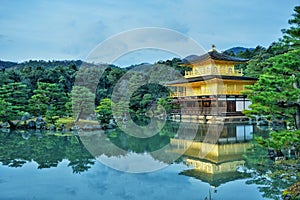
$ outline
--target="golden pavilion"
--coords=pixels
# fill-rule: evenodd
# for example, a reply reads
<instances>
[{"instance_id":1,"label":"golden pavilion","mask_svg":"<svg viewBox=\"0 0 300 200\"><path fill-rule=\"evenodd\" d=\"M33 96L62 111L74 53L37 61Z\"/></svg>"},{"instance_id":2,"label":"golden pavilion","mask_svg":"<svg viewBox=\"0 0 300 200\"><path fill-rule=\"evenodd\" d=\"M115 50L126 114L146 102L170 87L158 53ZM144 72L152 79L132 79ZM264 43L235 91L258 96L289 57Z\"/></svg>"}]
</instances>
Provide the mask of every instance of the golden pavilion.
<instances>
[{"instance_id":1,"label":"golden pavilion","mask_svg":"<svg viewBox=\"0 0 300 200\"><path fill-rule=\"evenodd\" d=\"M182 60L181 65L191 68L191 70L185 72L184 79L171 81L167 83L167 86L171 88L173 100L173 114L177 112L182 115L207 116L243 116L242 111L248 108L251 103L242 93L245 89L245 86L253 85L258 79L243 76L243 70L235 70L235 65L244 63L248 61L247 59L238 58L226 55L215 50L214 45L212 50L203 55L197 56L195 55L189 56ZM181 107L185 108L180 110Z\"/></svg>"}]
</instances>

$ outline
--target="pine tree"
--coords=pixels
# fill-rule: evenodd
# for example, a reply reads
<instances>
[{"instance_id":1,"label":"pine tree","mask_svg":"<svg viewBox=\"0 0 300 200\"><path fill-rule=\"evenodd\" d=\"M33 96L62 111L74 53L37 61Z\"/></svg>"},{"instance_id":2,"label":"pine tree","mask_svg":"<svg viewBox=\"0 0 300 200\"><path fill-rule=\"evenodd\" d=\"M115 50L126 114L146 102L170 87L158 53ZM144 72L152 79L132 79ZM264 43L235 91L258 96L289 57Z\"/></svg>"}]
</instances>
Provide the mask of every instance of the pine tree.
<instances>
[{"instance_id":1,"label":"pine tree","mask_svg":"<svg viewBox=\"0 0 300 200\"><path fill-rule=\"evenodd\" d=\"M101 123L109 123L109 120L112 119L113 115L112 117L112 101L108 98L106 98L101 100L99 105L96 109L96 113L97 112L99 116L98 119L99 119Z\"/></svg>"},{"instance_id":2,"label":"pine tree","mask_svg":"<svg viewBox=\"0 0 300 200\"><path fill-rule=\"evenodd\" d=\"M266 52L256 58L256 60L250 60L247 71L249 73L256 73L254 77L259 77L258 83L250 87L246 93L252 102L251 106L252 110L245 111L246 114L251 115L259 115L264 116L270 120L283 119L286 121L292 122L296 129L300 129L300 51L299 47L300 35L300 6L295 6L293 17L288 23L292 25L289 29L283 30L284 36L279 42L274 43L268 48Z\"/></svg>"},{"instance_id":3,"label":"pine tree","mask_svg":"<svg viewBox=\"0 0 300 200\"><path fill-rule=\"evenodd\" d=\"M78 122L79 120L89 116L90 115L95 113L95 94L92 93L89 88L82 86L74 86L72 90L72 106L73 114L75 118L75 122Z\"/></svg>"},{"instance_id":4,"label":"pine tree","mask_svg":"<svg viewBox=\"0 0 300 200\"><path fill-rule=\"evenodd\" d=\"M53 123L54 118L52 117L56 116L60 117L65 116L66 111L66 107L65 106L68 101L68 99L67 95L58 85L54 83L50 83L38 82L38 88L34 91L34 95L29 99L32 114L45 116Z\"/></svg>"},{"instance_id":5,"label":"pine tree","mask_svg":"<svg viewBox=\"0 0 300 200\"><path fill-rule=\"evenodd\" d=\"M300 49L296 50L292 50L286 53L269 58L265 63L267 70L259 78L258 82L249 88L250 90L246 92L246 93L252 102L251 108L253 109L245 112L246 114L255 115L261 115L265 116L271 120L278 119L285 119L293 122L297 129L300 129Z\"/></svg>"},{"instance_id":6,"label":"pine tree","mask_svg":"<svg viewBox=\"0 0 300 200\"><path fill-rule=\"evenodd\" d=\"M288 29L284 29L281 31L285 34L284 37L284 41L288 44L293 48L299 48L300 46L300 6L296 6L294 9L294 13L295 12L292 16L294 17L287 22L292 26Z\"/></svg>"},{"instance_id":7,"label":"pine tree","mask_svg":"<svg viewBox=\"0 0 300 200\"><path fill-rule=\"evenodd\" d=\"M0 87L0 92L1 108L0 106L1 121L10 123L9 124L11 129L15 129L24 113L27 112L28 106L28 95L29 91L26 85L22 83L18 82L14 82L16 83L9 83ZM12 122L17 120L17 123Z\"/></svg>"}]
</instances>

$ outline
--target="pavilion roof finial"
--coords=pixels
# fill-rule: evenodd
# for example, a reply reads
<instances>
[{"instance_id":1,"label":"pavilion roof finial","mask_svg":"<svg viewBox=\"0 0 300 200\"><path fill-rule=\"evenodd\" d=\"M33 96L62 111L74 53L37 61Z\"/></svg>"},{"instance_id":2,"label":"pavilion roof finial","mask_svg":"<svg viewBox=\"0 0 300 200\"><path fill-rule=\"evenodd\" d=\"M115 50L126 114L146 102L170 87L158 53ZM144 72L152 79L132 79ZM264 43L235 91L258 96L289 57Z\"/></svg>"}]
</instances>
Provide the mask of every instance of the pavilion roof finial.
<instances>
[{"instance_id":1,"label":"pavilion roof finial","mask_svg":"<svg viewBox=\"0 0 300 200\"><path fill-rule=\"evenodd\" d=\"M216 51L216 46L213 44L212 44L210 52L211 51Z\"/></svg>"}]
</instances>

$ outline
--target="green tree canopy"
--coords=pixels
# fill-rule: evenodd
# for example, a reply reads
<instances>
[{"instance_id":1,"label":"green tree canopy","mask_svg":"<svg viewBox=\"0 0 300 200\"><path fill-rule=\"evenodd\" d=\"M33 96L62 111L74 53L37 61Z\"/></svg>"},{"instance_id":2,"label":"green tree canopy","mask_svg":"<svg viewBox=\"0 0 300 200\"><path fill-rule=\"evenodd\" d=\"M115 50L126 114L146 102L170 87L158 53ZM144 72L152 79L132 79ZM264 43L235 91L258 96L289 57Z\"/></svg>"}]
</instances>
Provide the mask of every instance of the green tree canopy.
<instances>
[{"instance_id":1,"label":"green tree canopy","mask_svg":"<svg viewBox=\"0 0 300 200\"><path fill-rule=\"evenodd\" d=\"M112 101L108 98L104 98L106 99L101 99L99 106L96 109L96 111L99 116L98 119L99 119L101 123L109 123L109 120L112 119L113 115L112 117Z\"/></svg>"},{"instance_id":2,"label":"green tree canopy","mask_svg":"<svg viewBox=\"0 0 300 200\"><path fill-rule=\"evenodd\" d=\"M53 124L54 122L54 118L52 117L56 116L60 117L65 116L66 110L65 104L70 100L69 99L67 95L57 84L53 83L38 82L38 88L34 91L34 95L29 99L32 114L46 116Z\"/></svg>"},{"instance_id":3,"label":"green tree canopy","mask_svg":"<svg viewBox=\"0 0 300 200\"><path fill-rule=\"evenodd\" d=\"M285 42L290 45L294 48L299 48L300 46L300 6L296 6L294 9L294 13L295 12L292 16L294 17L287 22L292 26L288 29L284 29L281 31L285 34L283 38L284 38Z\"/></svg>"},{"instance_id":4,"label":"green tree canopy","mask_svg":"<svg viewBox=\"0 0 300 200\"><path fill-rule=\"evenodd\" d=\"M281 119L285 119L289 121L293 122L297 129L300 129L300 87L299 89L300 81L300 50L290 50L292 51L272 57L267 60L264 64L266 66L265 73L260 76L258 82L253 85L249 87L250 90L246 92L249 98L252 102L251 106L252 110L245 111L246 114L255 115L260 115L267 116L270 120Z\"/></svg>"},{"instance_id":5,"label":"green tree canopy","mask_svg":"<svg viewBox=\"0 0 300 200\"><path fill-rule=\"evenodd\" d=\"M300 45L300 6L296 6L294 9L295 13L293 14L293 18L288 21L288 22L291 26L290 28L282 30L283 34L283 38L279 39L279 41L275 42L272 43L267 49L263 48L258 48L254 49L253 54L249 57L247 58L251 58L246 67L245 74L246 76L259 78L260 74L261 74L265 72L265 70L268 66L265 65L265 61L274 56L280 55L286 53L291 50L294 49L299 49ZM237 55L243 57L244 57L243 53L242 55Z\"/></svg>"},{"instance_id":6,"label":"green tree canopy","mask_svg":"<svg viewBox=\"0 0 300 200\"><path fill-rule=\"evenodd\" d=\"M27 113L28 105L28 94L29 90L25 84L18 82L14 82L16 83L9 83L0 87L0 96L1 104L0 108L1 120L3 122L7 122L11 125L10 126L11 129L15 129L17 124L12 121L17 120L21 121L21 118L26 111Z\"/></svg>"},{"instance_id":7,"label":"green tree canopy","mask_svg":"<svg viewBox=\"0 0 300 200\"><path fill-rule=\"evenodd\" d=\"M247 75L257 77L259 78L258 82L252 86L251 85L246 93L252 102L251 106L252 110L245 111L246 114L251 115L261 115L266 117L271 120L284 120L292 123L296 129L300 129L300 59L300 51L299 47L300 33L300 7L296 6L294 10L293 18L289 20L289 24L292 25L289 29L283 30L284 37L277 42L272 43L268 49L264 50L257 56L250 60L246 71Z\"/></svg>"},{"instance_id":8,"label":"green tree canopy","mask_svg":"<svg viewBox=\"0 0 300 200\"><path fill-rule=\"evenodd\" d=\"M92 93L89 88L88 88L84 86L74 86L72 92L72 106L73 114L75 118L75 122L78 122L79 120L89 116L90 114L94 114L95 112L95 94Z\"/></svg>"}]
</instances>

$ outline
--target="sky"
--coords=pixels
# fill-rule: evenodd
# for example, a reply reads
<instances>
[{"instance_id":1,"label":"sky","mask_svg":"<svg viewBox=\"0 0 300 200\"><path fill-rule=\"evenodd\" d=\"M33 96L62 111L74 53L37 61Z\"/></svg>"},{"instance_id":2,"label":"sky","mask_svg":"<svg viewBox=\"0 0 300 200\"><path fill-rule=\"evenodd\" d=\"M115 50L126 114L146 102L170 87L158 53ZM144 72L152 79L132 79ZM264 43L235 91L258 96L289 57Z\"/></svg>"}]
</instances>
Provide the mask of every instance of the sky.
<instances>
[{"instance_id":1,"label":"sky","mask_svg":"<svg viewBox=\"0 0 300 200\"><path fill-rule=\"evenodd\" d=\"M0 0L0 60L20 62L30 60L59 60L80 59L85 60L97 46L110 38L127 31L149 27L154 27L173 30L195 41L205 50L209 50L212 44L216 45L218 51L223 51L234 46L253 47L260 45L266 47L282 36L281 29L289 27L287 20L291 18L294 8L297 4L297 0L164 0L83 0ZM173 53L152 49L141 50L129 52L114 61L118 65L137 64L143 62L153 62L164 59L174 57Z\"/></svg>"}]
</instances>

